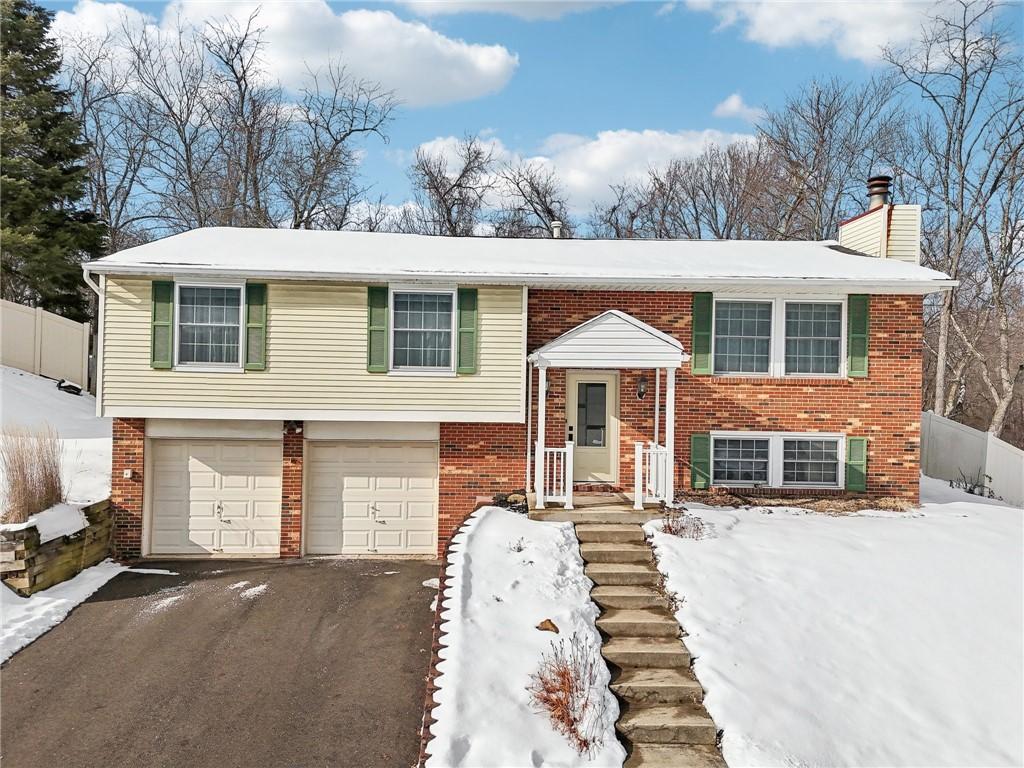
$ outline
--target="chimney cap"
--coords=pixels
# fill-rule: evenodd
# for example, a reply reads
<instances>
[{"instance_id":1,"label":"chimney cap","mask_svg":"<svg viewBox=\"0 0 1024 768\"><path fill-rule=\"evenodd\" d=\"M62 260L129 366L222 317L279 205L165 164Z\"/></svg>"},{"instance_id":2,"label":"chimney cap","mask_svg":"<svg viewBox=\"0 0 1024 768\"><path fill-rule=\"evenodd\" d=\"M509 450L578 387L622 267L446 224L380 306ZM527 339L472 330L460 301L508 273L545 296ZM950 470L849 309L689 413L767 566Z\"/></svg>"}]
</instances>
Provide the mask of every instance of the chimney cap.
<instances>
[{"instance_id":1,"label":"chimney cap","mask_svg":"<svg viewBox=\"0 0 1024 768\"><path fill-rule=\"evenodd\" d=\"M867 193L869 198L868 205L868 212L875 209L890 202L891 183L893 177L885 174L877 174L868 178L867 183Z\"/></svg>"},{"instance_id":2,"label":"chimney cap","mask_svg":"<svg viewBox=\"0 0 1024 768\"><path fill-rule=\"evenodd\" d=\"M551 223L552 237L556 239L561 238L562 234L563 223L559 220L553 220Z\"/></svg>"}]
</instances>

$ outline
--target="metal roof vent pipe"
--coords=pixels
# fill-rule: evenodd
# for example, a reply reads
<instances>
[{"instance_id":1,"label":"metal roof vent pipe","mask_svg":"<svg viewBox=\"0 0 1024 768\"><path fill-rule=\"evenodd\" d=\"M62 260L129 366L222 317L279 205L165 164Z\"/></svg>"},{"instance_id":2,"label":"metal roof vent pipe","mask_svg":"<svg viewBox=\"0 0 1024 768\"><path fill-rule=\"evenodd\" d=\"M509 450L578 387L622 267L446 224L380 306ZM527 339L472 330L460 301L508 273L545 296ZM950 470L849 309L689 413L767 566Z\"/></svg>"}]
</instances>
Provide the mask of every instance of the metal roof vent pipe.
<instances>
[{"instance_id":1,"label":"metal roof vent pipe","mask_svg":"<svg viewBox=\"0 0 1024 768\"><path fill-rule=\"evenodd\" d=\"M890 203L892 177L887 175L877 175L870 177L867 181L867 185L869 201L867 210L871 211L882 206Z\"/></svg>"},{"instance_id":2,"label":"metal roof vent pipe","mask_svg":"<svg viewBox=\"0 0 1024 768\"><path fill-rule=\"evenodd\" d=\"M552 220L551 225L552 237L559 240L562 236L563 223L558 220Z\"/></svg>"}]
</instances>

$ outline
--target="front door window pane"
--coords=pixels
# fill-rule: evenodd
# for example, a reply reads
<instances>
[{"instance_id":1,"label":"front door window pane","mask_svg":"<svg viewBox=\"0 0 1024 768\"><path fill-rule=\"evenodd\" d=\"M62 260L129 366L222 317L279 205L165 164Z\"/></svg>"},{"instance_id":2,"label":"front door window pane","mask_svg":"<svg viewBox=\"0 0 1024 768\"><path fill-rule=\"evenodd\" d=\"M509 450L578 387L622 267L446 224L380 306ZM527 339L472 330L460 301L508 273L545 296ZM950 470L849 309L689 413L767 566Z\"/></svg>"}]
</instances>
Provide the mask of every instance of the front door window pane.
<instances>
[{"instance_id":1,"label":"front door window pane","mask_svg":"<svg viewBox=\"0 0 1024 768\"><path fill-rule=\"evenodd\" d=\"M178 321L178 362L186 364L194 363L211 364L238 364L241 309L241 288L181 286L179 290Z\"/></svg>"},{"instance_id":2,"label":"front door window pane","mask_svg":"<svg viewBox=\"0 0 1024 768\"><path fill-rule=\"evenodd\" d=\"M451 368L453 295L449 293L394 293L393 368L437 368L446 369Z\"/></svg>"},{"instance_id":3,"label":"front door window pane","mask_svg":"<svg viewBox=\"0 0 1024 768\"><path fill-rule=\"evenodd\" d=\"M604 447L606 443L606 393L606 383L590 383L580 382L577 386L577 444L581 446L594 447Z\"/></svg>"},{"instance_id":4,"label":"front door window pane","mask_svg":"<svg viewBox=\"0 0 1024 768\"><path fill-rule=\"evenodd\" d=\"M714 366L715 373L765 373L769 372L772 302L715 301Z\"/></svg>"}]
</instances>

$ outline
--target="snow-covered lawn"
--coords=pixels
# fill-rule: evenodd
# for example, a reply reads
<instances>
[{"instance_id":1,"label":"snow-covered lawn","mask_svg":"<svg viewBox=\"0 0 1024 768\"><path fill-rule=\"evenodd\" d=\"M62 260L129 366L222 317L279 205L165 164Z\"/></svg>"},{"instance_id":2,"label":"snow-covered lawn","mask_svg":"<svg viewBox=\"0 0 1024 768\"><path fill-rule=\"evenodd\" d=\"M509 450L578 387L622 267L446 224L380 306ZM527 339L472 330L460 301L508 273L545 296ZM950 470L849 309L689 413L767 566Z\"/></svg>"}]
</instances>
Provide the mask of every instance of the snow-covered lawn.
<instances>
[{"instance_id":1,"label":"snow-covered lawn","mask_svg":"<svg viewBox=\"0 0 1024 768\"><path fill-rule=\"evenodd\" d=\"M35 428L48 424L56 430L63 446L62 465L69 502L85 504L106 498L110 491L111 419L96 418L96 400L88 394L77 396L57 390L55 381L4 366L0 370L0 413L4 430L16 426Z\"/></svg>"},{"instance_id":2,"label":"snow-covered lawn","mask_svg":"<svg viewBox=\"0 0 1024 768\"><path fill-rule=\"evenodd\" d=\"M1024 516L1021 511L950 489L945 482L922 478L923 509L910 514L872 513L833 517L792 509L733 509L686 505L706 524L705 538L694 541L656 532L657 521L648 524L669 587L685 599L677 616L689 635L685 641L696 659L695 671L706 690L706 707L724 733L723 754L731 766L1018 766L1024 764L1022 743L1024 659Z\"/></svg>"},{"instance_id":3,"label":"snow-covered lawn","mask_svg":"<svg viewBox=\"0 0 1024 768\"><path fill-rule=\"evenodd\" d=\"M553 639L568 639L574 632L589 642L595 654L599 652L600 639L594 623L599 611L589 598L591 583L586 576L571 523L534 522L504 509L489 507L477 511L454 541L443 603L443 643L434 716L438 721L431 726L428 768L535 766L621 766L625 755L613 732L619 706L607 688L608 672L603 663L599 665L599 684L604 691L605 710L597 728L604 746L590 759L577 753L531 705L526 688ZM542 620L551 619L561 631L559 635L535 629Z\"/></svg>"}]
</instances>

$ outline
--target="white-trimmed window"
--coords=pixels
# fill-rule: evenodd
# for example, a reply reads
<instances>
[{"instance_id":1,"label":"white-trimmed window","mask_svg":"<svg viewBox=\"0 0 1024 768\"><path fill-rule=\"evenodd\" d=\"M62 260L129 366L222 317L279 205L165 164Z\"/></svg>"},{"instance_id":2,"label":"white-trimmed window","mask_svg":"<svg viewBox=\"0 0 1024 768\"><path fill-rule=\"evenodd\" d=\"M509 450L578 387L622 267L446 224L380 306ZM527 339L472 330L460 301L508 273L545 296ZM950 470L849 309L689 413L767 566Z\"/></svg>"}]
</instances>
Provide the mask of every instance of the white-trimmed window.
<instances>
[{"instance_id":1,"label":"white-trimmed window","mask_svg":"<svg viewBox=\"0 0 1024 768\"><path fill-rule=\"evenodd\" d=\"M711 432L711 461L712 483L720 486L840 488L844 483L845 437L837 434L768 432Z\"/></svg>"},{"instance_id":2,"label":"white-trimmed window","mask_svg":"<svg viewBox=\"0 0 1024 768\"><path fill-rule=\"evenodd\" d=\"M244 361L241 344L243 334L244 284L184 282L175 284L175 365L186 368L241 369Z\"/></svg>"},{"instance_id":3,"label":"white-trimmed window","mask_svg":"<svg viewBox=\"0 0 1024 768\"><path fill-rule=\"evenodd\" d=\"M391 371L436 372L454 372L455 350L454 346L455 332L456 293L454 289L436 290L406 290L398 288L391 291L391 322L390 367Z\"/></svg>"},{"instance_id":4,"label":"white-trimmed window","mask_svg":"<svg viewBox=\"0 0 1024 768\"><path fill-rule=\"evenodd\" d=\"M804 299L756 296L714 298L713 327L713 365L715 375L743 376L798 377L804 376L839 377L846 375L846 297L809 296Z\"/></svg>"}]
</instances>

